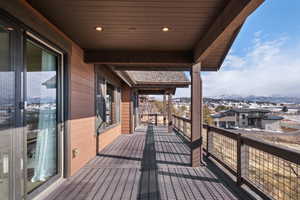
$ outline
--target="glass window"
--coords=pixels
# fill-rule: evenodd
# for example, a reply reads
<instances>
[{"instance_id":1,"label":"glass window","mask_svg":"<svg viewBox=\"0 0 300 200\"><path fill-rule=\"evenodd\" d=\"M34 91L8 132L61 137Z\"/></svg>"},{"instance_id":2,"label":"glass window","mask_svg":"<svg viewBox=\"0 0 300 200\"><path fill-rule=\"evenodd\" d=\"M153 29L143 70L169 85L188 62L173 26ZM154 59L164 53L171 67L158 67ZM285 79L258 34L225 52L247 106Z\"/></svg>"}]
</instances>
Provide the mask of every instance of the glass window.
<instances>
[{"instance_id":1,"label":"glass window","mask_svg":"<svg viewBox=\"0 0 300 200\"><path fill-rule=\"evenodd\" d=\"M115 123L116 122L115 107L115 94L114 96L115 91L115 87L112 85L108 83L107 82L106 102L106 119L107 125L111 125Z\"/></svg>"},{"instance_id":2,"label":"glass window","mask_svg":"<svg viewBox=\"0 0 300 200\"><path fill-rule=\"evenodd\" d=\"M52 52L40 47L40 46L28 40L26 43L26 64L27 68L26 77L26 93L27 105L25 111L25 115L27 139L27 192L30 192L37 187L49 179L57 173L57 154L58 156L57 147L57 80L58 60L58 56Z\"/></svg>"},{"instance_id":3,"label":"glass window","mask_svg":"<svg viewBox=\"0 0 300 200\"><path fill-rule=\"evenodd\" d=\"M96 129L98 133L108 127L119 122L120 120L120 89L115 86L101 76L101 72L96 72L96 125Z\"/></svg>"},{"instance_id":4,"label":"glass window","mask_svg":"<svg viewBox=\"0 0 300 200\"><path fill-rule=\"evenodd\" d=\"M9 200L9 192L11 183L10 180L10 175L12 171L12 166L10 166L11 161L12 163L11 153L13 150L11 146L13 142L12 137L14 132L15 122L15 104L14 106L15 98L15 74L14 69L10 62L10 34L0 25L0 95L0 157L0 200Z\"/></svg>"}]
</instances>

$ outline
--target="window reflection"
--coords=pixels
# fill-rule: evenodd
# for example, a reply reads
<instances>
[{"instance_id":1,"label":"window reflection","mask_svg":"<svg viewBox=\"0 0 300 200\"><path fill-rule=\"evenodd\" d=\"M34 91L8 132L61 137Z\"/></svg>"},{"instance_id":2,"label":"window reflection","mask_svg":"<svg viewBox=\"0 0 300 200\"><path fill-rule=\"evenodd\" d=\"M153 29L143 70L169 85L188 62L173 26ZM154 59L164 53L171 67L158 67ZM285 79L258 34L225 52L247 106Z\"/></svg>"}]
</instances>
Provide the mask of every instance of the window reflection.
<instances>
[{"instance_id":1,"label":"window reflection","mask_svg":"<svg viewBox=\"0 0 300 200\"><path fill-rule=\"evenodd\" d=\"M31 191L57 173L57 83L56 79L57 73L57 56L51 52L42 48L30 41L27 41L26 46L26 62L27 66L26 81L27 106L26 107L25 118L27 126L27 192Z\"/></svg>"},{"instance_id":2,"label":"window reflection","mask_svg":"<svg viewBox=\"0 0 300 200\"><path fill-rule=\"evenodd\" d=\"M97 72L97 76L96 99L96 128L97 132L101 132L101 130L103 130L108 127L119 122L120 120L120 90L112 84L110 83L101 76L101 72Z\"/></svg>"},{"instance_id":3,"label":"window reflection","mask_svg":"<svg viewBox=\"0 0 300 200\"><path fill-rule=\"evenodd\" d=\"M15 103L15 73L13 68L10 62L10 44L9 46L10 37L9 33L2 28L0 23L0 200L8 200L9 196L9 187L10 183L9 176L11 166L9 165L11 158L12 146L11 148L12 141L13 129L15 125Z\"/></svg>"},{"instance_id":4,"label":"window reflection","mask_svg":"<svg viewBox=\"0 0 300 200\"><path fill-rule=\"evenodd\" d=\"M114 93L115 89L113 85L109 84L107 84L107 88L106 101L106 121L108 125L110 125L114 124L116 120L115 117L114 110L115 112L115 102Z\"/></svg>"}]
</instances>

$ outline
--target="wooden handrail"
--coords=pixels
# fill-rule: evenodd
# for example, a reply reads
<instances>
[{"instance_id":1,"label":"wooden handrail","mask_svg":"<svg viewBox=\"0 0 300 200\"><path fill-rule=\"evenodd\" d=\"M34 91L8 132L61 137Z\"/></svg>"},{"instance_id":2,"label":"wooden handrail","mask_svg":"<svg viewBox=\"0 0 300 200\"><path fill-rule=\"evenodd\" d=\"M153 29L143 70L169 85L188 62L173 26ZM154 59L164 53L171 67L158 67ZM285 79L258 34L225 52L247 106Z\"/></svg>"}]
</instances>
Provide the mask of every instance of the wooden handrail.
<instances>
[{"instance_id":1,"label":"wooden handrail","mask_svg":"<svg viewBox=\"0 0 300 200\"><path fill-rule=\"evenodd\" d=\"M255 192L262 197L266 199L270 199L271 194L266 190L261 190L260 186L255 183L257 182L252 182L243 171L249 169L249 153L255 153L248 148L252 148L259 151L264 154L265 153L271 156L275 156L276 158L287 162L278 162L278 168L283 167L279 165L284 165L289 166L291 174L295 174L297 178L299 178L300 160L300 151L295 150L290 148L276 145L265 141L258 138L254 138L247 136L228 130L204 124L203 128L207 130L202 134L202 138L206 136L205 145L204 143L203 148L206 152L207 157L217 162L230 172L230 173L236 177L237 185L245 184ZM215 139L216 135L220 135L231 140L231 143L235 143L234 148L236 152L235 155L237 156L233 160L233 166L228 163L220 157L214 150L215 146ZM183 135L187 136L187 134L183 132L187 130L180 124L191 123L191 120L180 116L173 115L175 120L174 127L176 131ZM177 124L180 127L176 127ZM236 166L233 169L234 164ZM264 165L261 166L263 169Z\"/></svg>"},{"instance_id":2,"label":"wooden handrail","mask_svg":"<svg viewBox=\"0 0 300 200\"><path fill-rule=\"evenodd\" d=\"M203 128L208 128L209 126L209 131L212 132L228 137L232 139L236 140L240 137L242 143L273 155L289 161L296 164L300 165L300 152L296 150L287 147L279 146L266 142L260 139L256 138L255 139L247 136L243 136L243 135L239 136L239 133L236 133L232 131L210 126L204 123ZM190 119L174 115L173 116L174 118L191 123Z\"/></svg>"},{"instance_id":3,"label":"wooden handrail","mask_svg":"<svg viewBox=\"0 0 300 200\"><path fill-rule=\"evenodd\" d=\"M173 116L173 117L181 120L184 121L191 123L191 120L187 118L182 117L174 115Z\"/></svg>"}]
</instances>

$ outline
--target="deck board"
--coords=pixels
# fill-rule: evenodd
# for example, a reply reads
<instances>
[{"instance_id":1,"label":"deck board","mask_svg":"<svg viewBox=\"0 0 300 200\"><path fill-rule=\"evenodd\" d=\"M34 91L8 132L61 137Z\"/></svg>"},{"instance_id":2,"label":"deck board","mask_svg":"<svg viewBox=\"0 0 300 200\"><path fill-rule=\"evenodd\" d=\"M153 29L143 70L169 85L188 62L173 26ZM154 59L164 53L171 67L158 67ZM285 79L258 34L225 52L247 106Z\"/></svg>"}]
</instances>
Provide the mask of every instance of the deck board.
<instances>
[{"instance_id":1,"label":"deck board","mask_svg":"<svg viewBox=\"0 0 300 200\"><path fill-rule=\"evenodd\" d=\"M190 150L188 145L179 136L174 133L168 133L166 127L156 127L152 125L141 127L132 135L121 135L112 144L108 146L96 157L87 164L76 174L67 180L45 199L49 200L70 199L74 200L123 199L121 200L138 199L148 200L161 199L171 200L176 199L184 200L193 199L224 200L252 199L251 197L240 188L212 163L208 163L207 166L195 168L189 167L190 157Z\"/></svg>"}]
</instances>

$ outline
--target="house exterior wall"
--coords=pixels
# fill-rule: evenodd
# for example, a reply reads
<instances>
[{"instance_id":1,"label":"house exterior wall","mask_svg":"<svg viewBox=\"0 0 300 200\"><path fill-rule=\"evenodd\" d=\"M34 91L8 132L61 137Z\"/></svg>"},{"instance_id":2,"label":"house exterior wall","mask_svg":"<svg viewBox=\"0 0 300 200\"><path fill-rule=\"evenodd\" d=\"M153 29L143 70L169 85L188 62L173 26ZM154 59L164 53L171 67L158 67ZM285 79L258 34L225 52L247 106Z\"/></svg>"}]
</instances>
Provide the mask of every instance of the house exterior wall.
<instances>
[{"instance_id":1,"label":"house exterior wall","mask_svg":"<svg viewBox=\"0 0 300 200\"><path fill-rule=\"evenodd\" d=\"M238 121L238 126L242 128L244 128L248 127L248 113L240 113L237 115ZM244 114L245 118L243 120L243 116Z\"/></svg>"},{"instance_id":2,"label":"house exterior wall","mask_svg":"<svg viewBox=\"0 0 300 200\"><path fill-rule=\"evenodd\" d=\"M262 128L266 130L275 131L279 131L281 130L280 121L281 120L262 120Z\"/></svg>"},{"instance_id":3,"label":"house exterior wall","mask_svg":"<svg viewBox=\"0 0 300 200\"><path fill-rule=\"evenodd\" d=\"M132 119L132 97L132 88L129 87L125 85L122 88L121 98L122 100L121 111L122 109L121 116L121 128L122 134L128 134L132 133L133 130L132 125L133 124Z\"/></svg>"},{"instance_id":4,"label":"house exterior wall","mask_svg":"<svg viewBox=\"0 0 300 200\"><path fill-rule=\"evenodd\" d=\"M94 98L95 92L94 88L95 82L94 69L93 65L85 64L83 61L83 53L81 49L75 45L72 45L72 52L70 66L70 114L71 118L69 122L70 146L71 159L70 162L70 175L72 175L80 169L85 164L96 155L96 146L95 123L95 105ZM78 151L78 155L74 157L74 151Z\"/></svg>"},{"instance_id":5,"label":"house exterior wall","mask_svg":"<svg viewBox=\"0 0 300 200\"><path fill-rule=\"evenodd\" d=\"M237 124L237 120L235 116L225 116L221 118L215 118L214 120L215 124L217 127L226 128L232 128L233 123L235 127Z\"/></svg>"},{"instance_id":6,"label":"house exterior wall","mask_svg":"<svg viewBox=\"0 0 300 200\"><path fill-rule=\"evenodd\" d=\"M120 122L108 128L99 134L98 139L98 148L97 152L101 151L103 149L108 145L114 141L120 134L121 136L121 122ZM104 78L115 86L121 88L123 84L123 83L120 78L117 77L107 66L103 65L95 65L95 67L101 74ZM122 106L121 108L122 103L122 99L121 98L120 113L121 117L122 115ZM121 89L121 95L123 91Z\"/></svg>"},{"instance_id":7,"label":"house exterior wall","mask_svg":"<svg viewBox=\"0 0 300 200\"><path fill-rule=\"evenodd\" d=\"M99 152L104 149L107 145L111 144L120 134L121 136L121 124L119 124L107 130L99 135L98 146L98 152Z\"/></svg>"},{"instance_id":8,"label":"house exterior wall","mask_svg":"<svg viewBox=\"0 0 300 200\"><path fill-rule=\"evenodd\" d=\"M64 80L69 89L65 93L67 101L63 103L68 106L69 113L65 120L66 131L64 135L65 144L64 148L65 158L64 166L66 170L65 176L70 176L74 174L90 160L95 157L97 152L113 141L117 136L121 134L121 123L101 133L98 139L98 151L97 148L97 137L95 133L95 76L94 65L83 63L83 50L75 43L37 11L30 6L25 0L14 0L12 1L0 1L0 7L7 13L15 18L29 28L39 37L52 45L54 45L64 51L67 56L67 62L68 74L69 80ZM109 69L103 69L104 76L109 78L120 85L121 80L115 76ZM122 103L121 114L129 119L129 114L128 109L130 108L126 98L126 102ZM131 131L130 126L126 124L122 127L126 133ZM130 88L125 89L127 96ZM123 106L125 110L125 114L122 113ZM126 123L126 118L122 120ZM77 152L75 157L74 151Z\"/></svg>"}]
</instances>

